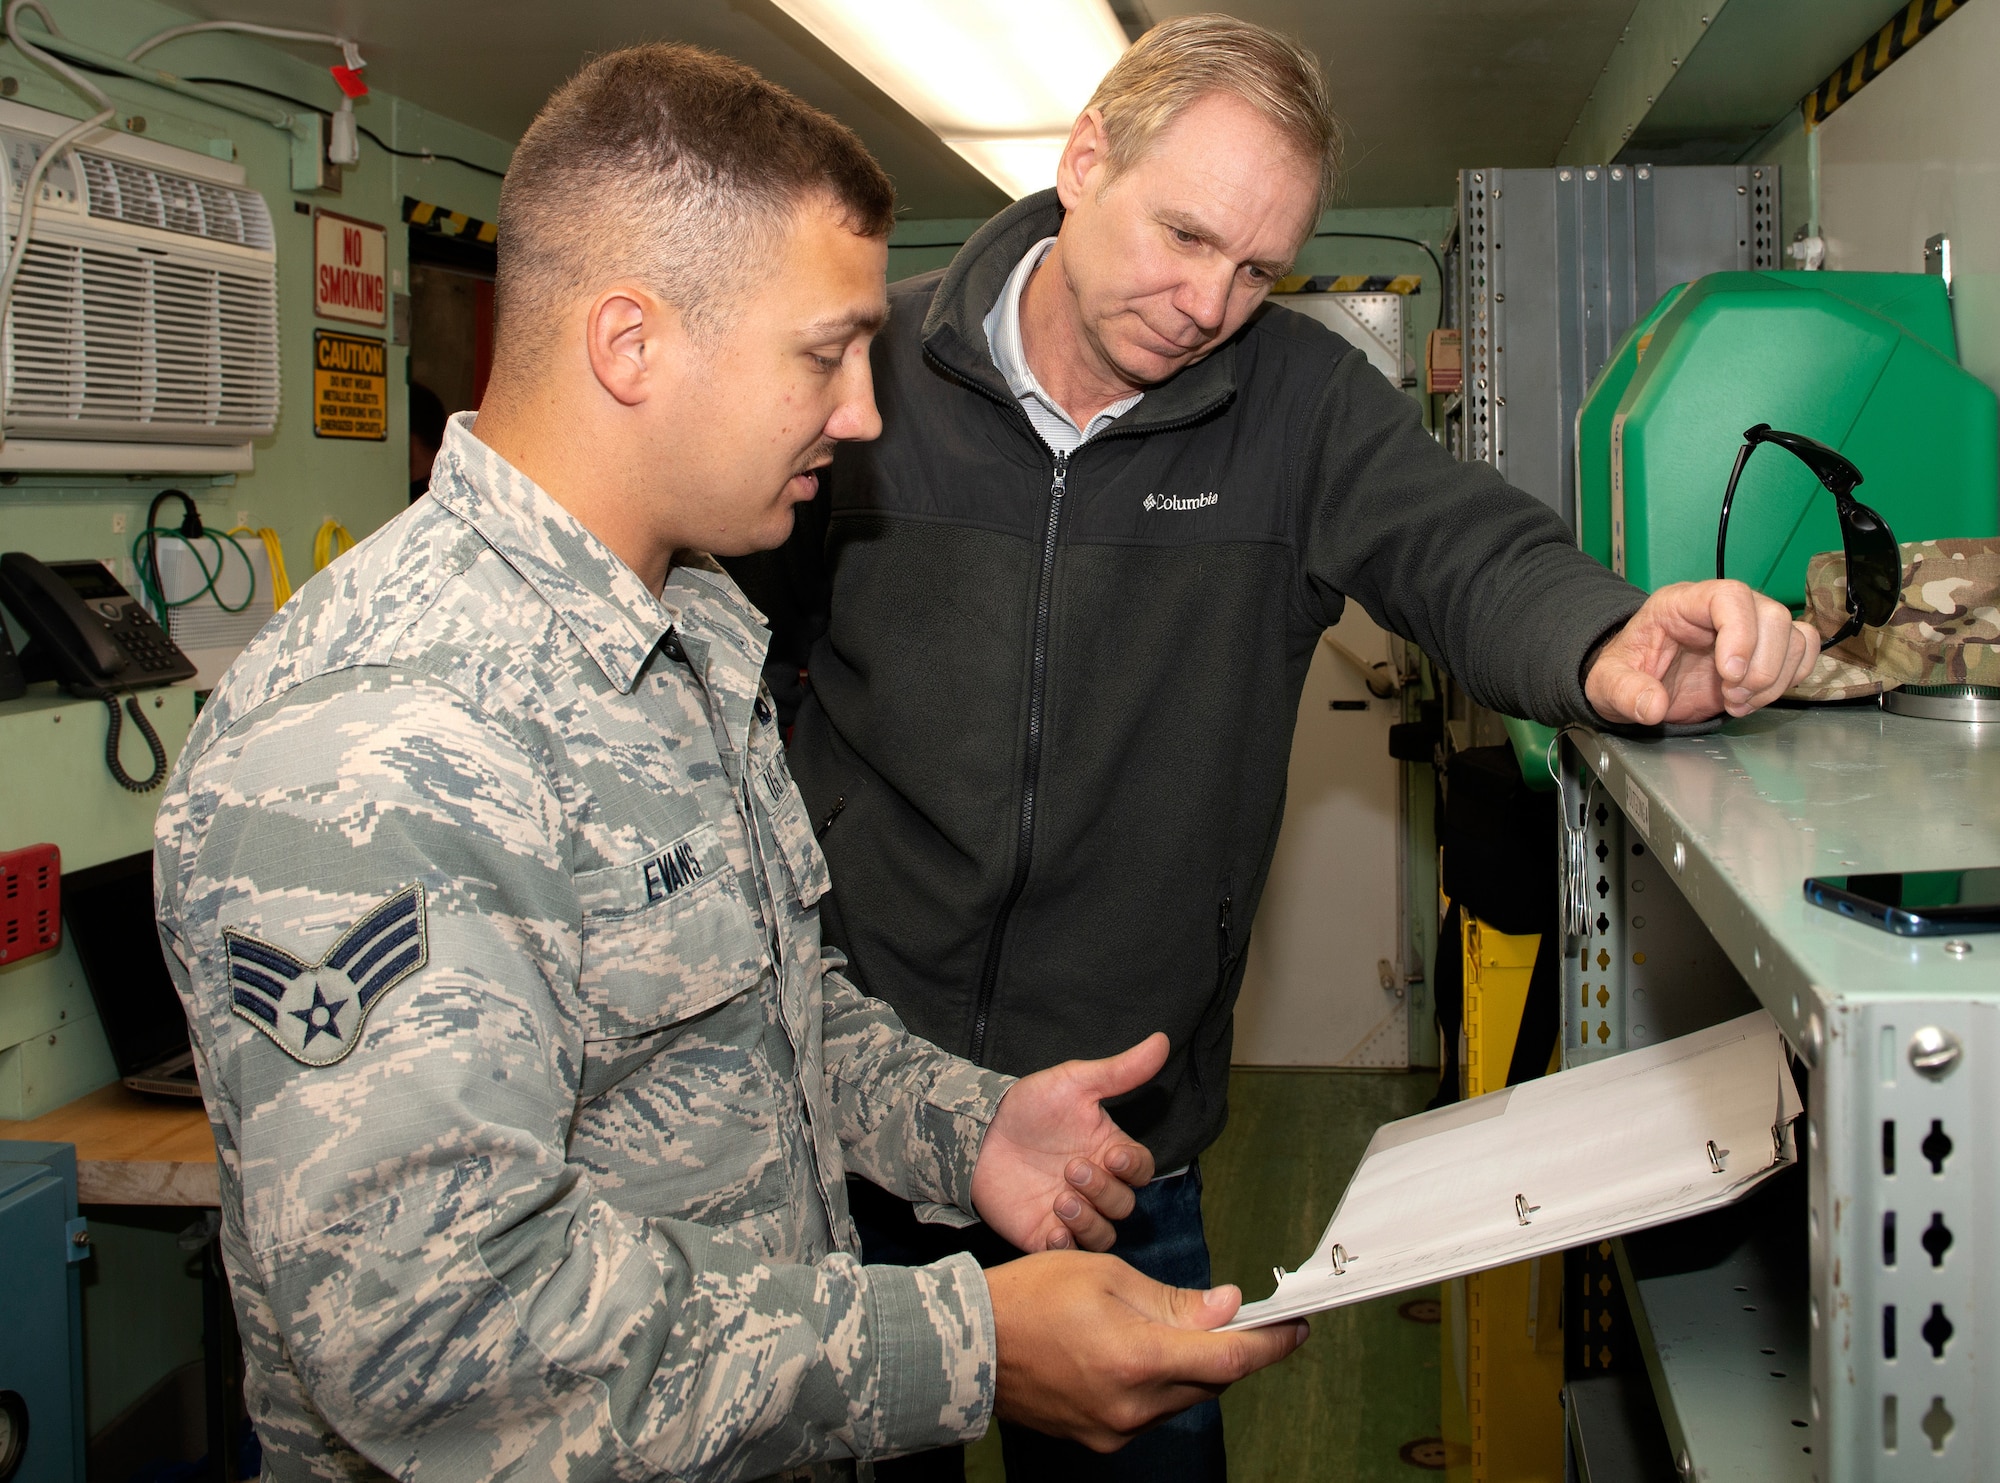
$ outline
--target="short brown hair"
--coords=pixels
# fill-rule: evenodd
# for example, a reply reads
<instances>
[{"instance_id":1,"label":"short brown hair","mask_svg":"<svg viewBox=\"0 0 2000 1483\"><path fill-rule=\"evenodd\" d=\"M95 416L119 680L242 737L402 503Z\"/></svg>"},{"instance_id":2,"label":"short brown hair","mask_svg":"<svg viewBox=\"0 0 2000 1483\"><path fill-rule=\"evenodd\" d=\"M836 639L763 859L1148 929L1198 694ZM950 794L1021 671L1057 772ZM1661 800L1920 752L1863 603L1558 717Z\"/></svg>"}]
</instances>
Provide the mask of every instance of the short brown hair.
<instances>
[{"instance_id":1,"label":"short brown hair","mask_svg":"<svg viewBox=\"0 0 2000 1483\"><path fill-rule=\"evenodd\" d=\"M1220 92L1243 99L1280 130L1296 147L1304 160L1318 167L1321 209L1331 197L1342 160L1343 138L1318 61L1301 43L1253 23L1222 14L1193 14L1154 25L1123 54L1101 81L1086 108L1100 110L1107 138L1109 170L1113 178L1143 156L1160 134L1187 108L1205 96Z\"/></svg>"},{"instance_id":2,"label":"short brown hair","mask_svg":"<svg viewBox=\"0 0 2000 1483\"><path fill-rule=\"evenodd\" d=\"M885 237L893 224L894 188L853 131L740 63L691 46L660 43L631 47L592 60L549 98L517 146L502 186L497 224L496 351L503 360L535 350L555 309L625 273L644 279L679 310L694 334L707 335L762 265L759 260L799 206L816 195L830 202L859 236Z\"/></svg>"}]
</instances>

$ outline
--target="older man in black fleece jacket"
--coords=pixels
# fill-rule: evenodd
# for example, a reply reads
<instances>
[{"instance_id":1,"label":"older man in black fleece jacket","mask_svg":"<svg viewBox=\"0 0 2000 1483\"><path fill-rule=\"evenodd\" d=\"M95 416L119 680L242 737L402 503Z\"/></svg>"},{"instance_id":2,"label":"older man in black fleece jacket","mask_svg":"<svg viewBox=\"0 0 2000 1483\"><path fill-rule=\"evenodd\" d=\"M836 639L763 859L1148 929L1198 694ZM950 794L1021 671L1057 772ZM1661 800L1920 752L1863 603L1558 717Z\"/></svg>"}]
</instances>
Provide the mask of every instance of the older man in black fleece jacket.
<instances>
[{"instance_id":1,"label":"older man in black fleece jacket","mask_svg":"<svg viewBox=\"0 0 2000 1483\"><path fill-rule=\"evenodd\" d=\"M749 583L771 607L824 604L790 757L834 872L825 924L867 987L935 1042L1008 1073L1113 1053L1162 1028L1174 1053L1156 1082L1117 1111L1165 1169L1121 1231L1118 1253L1162 1281L1206 1285L1196 1157L1223 1129L1233 1001L1280 822L1297 704L1314 645L1350 599L1437 658L1484 704L1548 721L1655 722L1744 713L1776 697L1817 655L1816 635L1740 583L1683 584L1646 597L1579 553L1560 520L1483 465L1453 462L1422 429L1413 406L1351 346L1311 321L1263 302L1313 227L1331 181L1337 134L1314 59L1259 27L1213 15L1158 26L1124 56L1073 129L1053 190L1022 200L987 224L944 271L894 286L891 322L872 352L884 437L843 447L789 547L789 592ZM1105 1460L1016 1431L1005 1437L1012 1476L1219 1478L1220 1418L1209 1405ZM862 1188L855 1202L871 1260L931 1260L946 1246L990 1248L983 1235L921 1225L908 1206ZM949 1476L958 1462L934 1457L885 1466L881 1476Z\"/></svg>"}]
</instances>

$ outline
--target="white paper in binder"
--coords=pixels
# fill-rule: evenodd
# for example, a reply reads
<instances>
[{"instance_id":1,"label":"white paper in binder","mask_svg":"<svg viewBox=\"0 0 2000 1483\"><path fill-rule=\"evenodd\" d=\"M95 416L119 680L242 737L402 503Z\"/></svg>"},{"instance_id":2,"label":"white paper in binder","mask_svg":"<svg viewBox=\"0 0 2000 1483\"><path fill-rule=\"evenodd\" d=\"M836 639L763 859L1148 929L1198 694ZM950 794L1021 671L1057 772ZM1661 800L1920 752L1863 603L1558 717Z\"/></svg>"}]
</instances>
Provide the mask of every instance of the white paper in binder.
<instances>
[{"instance_id":1,"label":"white paper in binder","mask_svg":"<svg viewBox=\"0 0 2000 1483\"><path fill-rule=\"evenodd\" d=\"M1375 1135L1313 1256L1294 1272L1280 1272L1273 1296L1244 1306L1230 1329L1289 1319L1669 1222L1730 1203L1795 1159L1791 1125L1802 1110L1779 1031L1767 1012L1759 1011L1702 1031L1386 1125Z\"/></svg>"}]
</instances>

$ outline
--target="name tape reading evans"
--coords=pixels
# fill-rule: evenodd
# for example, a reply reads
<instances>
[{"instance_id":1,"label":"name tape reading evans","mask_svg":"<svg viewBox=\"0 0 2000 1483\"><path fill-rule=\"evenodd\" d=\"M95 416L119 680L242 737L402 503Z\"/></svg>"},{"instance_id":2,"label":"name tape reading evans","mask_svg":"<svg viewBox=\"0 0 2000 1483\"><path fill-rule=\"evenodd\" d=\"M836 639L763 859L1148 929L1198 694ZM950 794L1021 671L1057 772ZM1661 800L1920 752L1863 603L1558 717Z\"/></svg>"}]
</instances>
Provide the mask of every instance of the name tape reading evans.
<instances>
[{"instance_id":1,"label":"name tape reading evans","mask_svg":"<svg viewBox=\"0 0 2000 1483\"><path fill-rule=\"evenodd\" d=\"M388 433L386 346L383 340L318 329L314 333L314 435L324 438L386 440Z\"/></svg>"}]
</instances>

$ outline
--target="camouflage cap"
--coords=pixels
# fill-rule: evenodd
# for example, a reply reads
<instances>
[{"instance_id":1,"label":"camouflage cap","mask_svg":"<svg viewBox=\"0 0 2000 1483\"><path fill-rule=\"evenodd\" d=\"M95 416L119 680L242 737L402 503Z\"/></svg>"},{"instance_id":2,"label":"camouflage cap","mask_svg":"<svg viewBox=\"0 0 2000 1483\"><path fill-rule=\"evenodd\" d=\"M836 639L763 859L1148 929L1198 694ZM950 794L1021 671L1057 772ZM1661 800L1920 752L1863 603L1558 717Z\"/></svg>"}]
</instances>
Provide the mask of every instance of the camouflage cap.
<instances>
[{"instance_id":1,"label":"camouflage cap","mask_svg":"<svg viewBox=\"0 0 2000 1483\"><path fill-rule=\"evenodd\" d=\"M1873 695L1908 685L2000 685L2000 537L1943 539L1901 543L1904 577L1900 603L1891 621L1879 628L1869 627L1824 652L1807 678L1787 692L1787 699L1829 701ZM1807 570L1808 618L1826 638L1846 621L1846 563L1841 550L1814 554Z\"/></svg>"}]
</instances>

